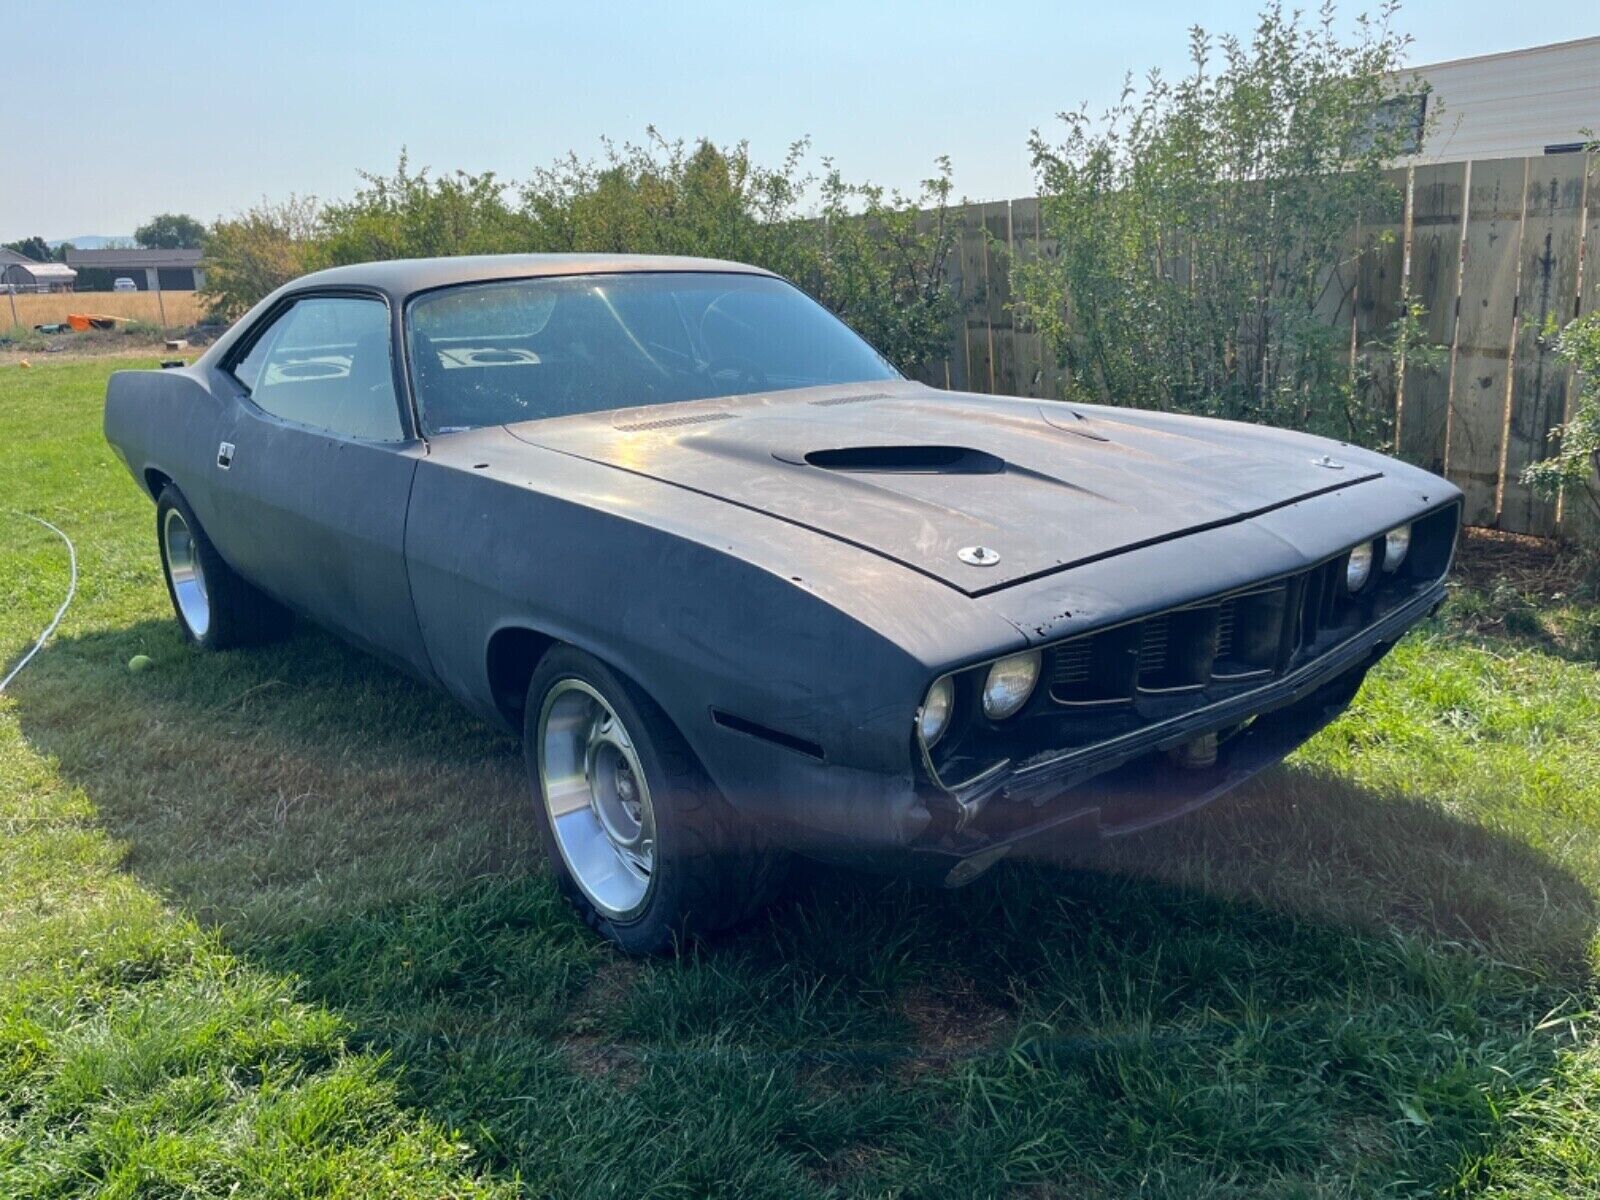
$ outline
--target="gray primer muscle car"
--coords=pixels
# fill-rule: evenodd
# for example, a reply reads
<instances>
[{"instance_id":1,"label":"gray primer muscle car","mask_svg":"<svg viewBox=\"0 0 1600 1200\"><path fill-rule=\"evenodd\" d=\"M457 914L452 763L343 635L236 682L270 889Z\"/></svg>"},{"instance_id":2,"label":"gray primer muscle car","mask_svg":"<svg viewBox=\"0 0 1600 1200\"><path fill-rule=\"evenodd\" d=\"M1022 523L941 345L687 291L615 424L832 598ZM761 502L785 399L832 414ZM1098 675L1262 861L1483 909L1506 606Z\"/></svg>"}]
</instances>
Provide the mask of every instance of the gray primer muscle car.
<instances>
[{"instance_id":1,"label":"gray primer muscle car","mask_svg":"<svg viewBox=\"0 0 1600 1200\"><path fill-rule=\"evenodd\" d=\"M1438 478L1373 453L1306 435L1162 413L940 392L903 379L851 331L785 281L738 263L660 258L538 256L391 262L314 273L272 294L189 368L113 375L104 412L106 437L156 503L158 543L181 629L205 649L265 639L299 612L523 734L540 826L560 885L595 926L630 950L656 950L682 930L716 930L762 900L786 851L905 866L959 884L1046 830L1097 836L1133 831L1193 809L1290 751L1348 703L1369 667L1441 598L1459 523L1459 492Z\"/></svg>"}]
</instances>

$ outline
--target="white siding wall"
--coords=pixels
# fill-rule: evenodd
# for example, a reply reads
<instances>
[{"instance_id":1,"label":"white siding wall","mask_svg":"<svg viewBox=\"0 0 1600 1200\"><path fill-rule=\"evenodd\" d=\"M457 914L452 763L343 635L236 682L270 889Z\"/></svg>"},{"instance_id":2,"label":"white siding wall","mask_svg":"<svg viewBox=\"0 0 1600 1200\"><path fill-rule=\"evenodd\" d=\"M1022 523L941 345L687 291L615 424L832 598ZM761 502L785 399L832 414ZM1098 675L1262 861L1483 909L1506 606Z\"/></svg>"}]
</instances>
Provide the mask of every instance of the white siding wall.
<instances>
[{"instance_id":1,"label":"white siding wall","mask_svg":"<svg viewBox=\"0 0 1600 1200\"><path fill-rule=\"evenodd\" d=\"M1452 161L1540 155L1547 146L1584 141L1584 127L1600 133L1600 36L1554 45L1417 67L1414 73L1430 83L1429 112L1438 114L1434 127L1416 162Z\"/></svg>"}]
</instances>

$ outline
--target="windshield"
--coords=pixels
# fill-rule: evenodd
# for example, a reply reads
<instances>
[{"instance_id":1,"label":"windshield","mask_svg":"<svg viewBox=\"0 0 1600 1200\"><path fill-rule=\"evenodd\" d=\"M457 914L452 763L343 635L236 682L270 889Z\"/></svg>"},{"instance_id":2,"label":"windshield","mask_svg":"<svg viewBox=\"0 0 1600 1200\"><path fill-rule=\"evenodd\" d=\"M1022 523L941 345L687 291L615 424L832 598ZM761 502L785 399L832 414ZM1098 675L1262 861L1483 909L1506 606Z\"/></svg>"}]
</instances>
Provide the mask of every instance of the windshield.
<instances>
[{"instance_id":1,"label":"windshield","mask_svg":"<svg viewBox=\"0 0 1600 1200\"><path fill-rule=\"evenodd\" d=\"M897 373L866 342L809 297L781 280L760 275L675 272L576 276L466 285L425 294L408 307L408 338L423 426L431 434L558 416L746 393L895 378Z\"/></svg>"}]
</instances>

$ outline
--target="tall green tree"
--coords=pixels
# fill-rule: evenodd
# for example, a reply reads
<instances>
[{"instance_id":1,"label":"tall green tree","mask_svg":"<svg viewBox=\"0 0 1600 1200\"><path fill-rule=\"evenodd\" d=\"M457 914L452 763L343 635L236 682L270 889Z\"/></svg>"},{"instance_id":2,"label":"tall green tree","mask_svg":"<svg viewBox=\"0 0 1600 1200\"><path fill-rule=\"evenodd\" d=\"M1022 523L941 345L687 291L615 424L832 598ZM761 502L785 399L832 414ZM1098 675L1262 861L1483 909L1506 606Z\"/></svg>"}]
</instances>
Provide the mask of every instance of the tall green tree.
<instances>
[{"instance_id":1,"label":"tall green tree","mask_svg":"<svg viewBox=\"0 0 1600 1200\"><path fill-rule=\"evenodd\" d=\"M1058 142L1036 131L1030 142L1040 190L1043 233L1059 245L1059 254L1020 265L1015 274L1025 314L1047 335L1083 397L1302 427L1381 446L1389 435L1387 412L1372 402L1349 358L1349 335L1326 320L1326 307L1353 268L1351 235L1364 215L1395 207L1400 198L1383 173L1419 132L1405 117L1417 83L1397 74L1407 40L1393 29L1394 4L1342 36L1330 4L1310 23L1274 4L1263 11L1248 41L1191 31L1191 71L1174 83L1153 72L1140 87L1130 80L1119 102L1097 122L1082 112L1064 113Z\"/></svg>"},{"instance_id":2,"label":"tall green tree","mask_svg":"<svg viewBox=\"0 0 1600 1200\"><path fill-rule=\"evenodd\" d=\"M138 246L144 248L199 248L203 246L207 231L203 223L187 214L161 213L136 229L134 239Z\"/></svg>"},{"instance_id":3,"label":"tall green tree","mask_svg":"<svg viewBox=\"0 0 1600 1200\"><path fill-rule=\"evenodd\" d=\"M20 254L36 262L50 262L53 258L51 249L42 237L35 235L16 241L3 243L3 248Z\"/></svg>"}]
</instances>

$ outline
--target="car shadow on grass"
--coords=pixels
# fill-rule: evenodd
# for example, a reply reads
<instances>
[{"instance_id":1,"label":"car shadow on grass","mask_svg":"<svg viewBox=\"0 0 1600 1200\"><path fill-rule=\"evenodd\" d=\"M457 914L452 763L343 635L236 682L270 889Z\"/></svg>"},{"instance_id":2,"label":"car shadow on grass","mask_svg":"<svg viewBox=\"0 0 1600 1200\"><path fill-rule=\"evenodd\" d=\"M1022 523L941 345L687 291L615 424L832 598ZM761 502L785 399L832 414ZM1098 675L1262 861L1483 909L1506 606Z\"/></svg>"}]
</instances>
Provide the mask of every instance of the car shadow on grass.
<instances>
[{"instance_id":1,"label":"car shadow on grass","mask_svg":"<svg viewBox=\"0 0 1600 1200\"><path fill-rule=\"evenodd\" d=\"M25 737L89 795L103 824L126 848L126 868L260 966L300 977L306 996L344 1014L357 1041L389 1055L412 1102L472 1140L496 1169L521 1174L532 1193L641 1192L657 1187L795 1195L862 1190L990 1194L1023 1183L1068 1180L1116 1193L1153 1178L1175 1195L1337 1180L1356 1190L1404 1176L1427 1188L1458 1182L1514 1136L1505 1098L1551 1072L1572 1027L1545 1019L1587 989L1597 913L1591 890L1543 853L1422 800L1372 794L1341 780L1283 767L1193 818L1116 844L1041 848L955 893L820 866L801 868L779 904L745 930L672 959L627 961L598 943L569 912L540 867L517 746L438 695L311 630L269 650L198 656L162 621L56 642L14 689ZM124 666L135 653L155 660L139 675Z\"/></svg>"}]
</instances>

